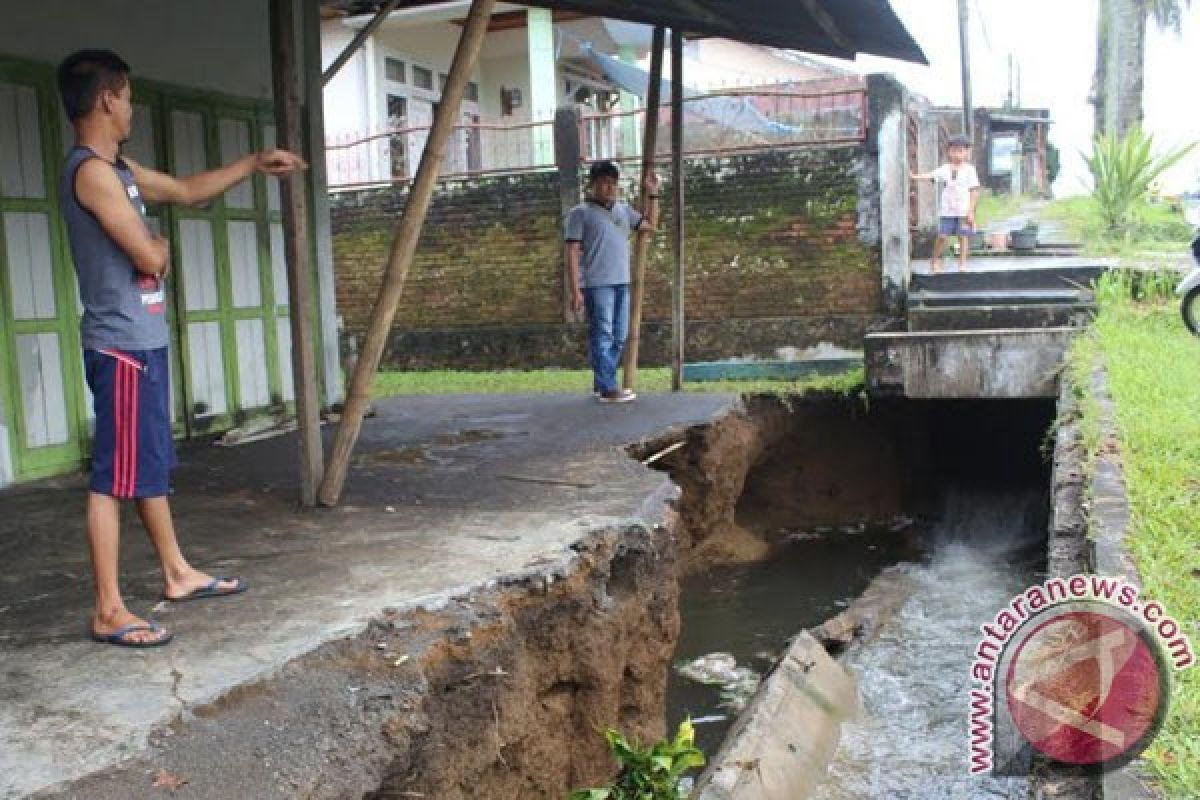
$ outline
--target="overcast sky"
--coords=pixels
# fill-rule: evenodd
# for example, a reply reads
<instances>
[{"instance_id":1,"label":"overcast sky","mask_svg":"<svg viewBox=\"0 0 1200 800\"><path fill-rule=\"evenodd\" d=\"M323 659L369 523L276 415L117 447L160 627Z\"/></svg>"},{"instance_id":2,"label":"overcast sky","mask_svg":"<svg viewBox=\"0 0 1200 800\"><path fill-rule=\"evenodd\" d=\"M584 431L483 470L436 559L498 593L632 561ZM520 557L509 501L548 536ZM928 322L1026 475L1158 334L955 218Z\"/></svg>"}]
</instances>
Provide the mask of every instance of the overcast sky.
<instances>
[{"instance_id":1,"label":"overcast sky","mask_svg":"<svg viewBox=\"0 0 1200 800\"><path fill-rule=\"evenodd\" d=\"M1079 193L1086 170L1078 151L1088 149L1092 132L1092 108L1087 102L1095 60L1097 0L969 0L972 15L971 40L972 87L975 105L1002 105L1008 92L1008 57L1011 52L1021 67L1021 100L1025 106L1050 108L1054 122L1051 137L1063 152L1064 170L1055 188L1058 194ZM1200 5L1199 1L1185 15L1182 38L1150 27L1147 45L1145 106L1146 124L1161 147L1200 139L1200 104L1196 84L1200 59ZM866 71L893 72L910 88L929 97L935 104L961 104L957 0L890 0L894 8L928 57L929 68L871 57L861 57L857 64ZM1200 155L1195 155L1173 172L1164 187L1174 192L1200 183Z\"/></svg>"}]
</instances>

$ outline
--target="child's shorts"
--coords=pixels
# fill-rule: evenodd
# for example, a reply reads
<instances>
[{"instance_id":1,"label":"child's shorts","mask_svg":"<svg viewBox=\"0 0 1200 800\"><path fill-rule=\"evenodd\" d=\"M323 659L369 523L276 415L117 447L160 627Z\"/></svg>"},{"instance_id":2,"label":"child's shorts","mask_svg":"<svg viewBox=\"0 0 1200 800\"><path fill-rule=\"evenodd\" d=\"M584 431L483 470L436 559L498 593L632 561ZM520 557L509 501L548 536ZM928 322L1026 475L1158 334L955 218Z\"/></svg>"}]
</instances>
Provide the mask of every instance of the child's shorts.
<instances>
[{"instance_id":1,"label":"child's shorts","mask_svg":"<svg viewBox=\"0 0 1200 800\"><path fill-rule=\"evenodd\" d=\"M160 497L168 494L170 474L176 463L170 411L170 379L167 351L165 347L146 351L84 350L86 378L94 398L95 428L90 489L95 492L123 499Z\"/></svg>"},{"instance_id":2,"label":"child's shorts","mask_svg":"<svg viewBox=\"0 0 1200 800\"><path fill-rule=\"evenodd\" d=\"M942 216L940 219L939 234L943 236L966 236L973 233L973 228L969 225L966 217L954 217Z\"/></svg>"}]
</instances>

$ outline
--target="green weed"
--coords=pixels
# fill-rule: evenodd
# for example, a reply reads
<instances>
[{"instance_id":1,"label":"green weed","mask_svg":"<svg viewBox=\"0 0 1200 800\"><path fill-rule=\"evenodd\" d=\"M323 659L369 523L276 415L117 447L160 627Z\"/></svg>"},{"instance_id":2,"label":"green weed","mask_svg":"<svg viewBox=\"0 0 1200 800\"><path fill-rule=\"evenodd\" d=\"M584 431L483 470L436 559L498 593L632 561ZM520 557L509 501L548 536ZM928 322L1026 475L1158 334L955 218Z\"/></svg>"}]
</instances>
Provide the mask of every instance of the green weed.
<instances>
[{"instance_id":1,"label":"green weed","mask_svg":"<svg viewBox=\"0 0 1200 800\"><path fill-rule=\"evenodd\" d=\"M681 723L674 739L661 741L650 747L642 747L628 740L618 732L610 729L605 734L608 744L620 767L620 771L616 779L609 787L577 790L569 796L569 800L686 800L687 794L680 786L681 780L688 771L705 765L705 756L694 745L694 729L689 719Z\"/></svg>"}]
</instances>

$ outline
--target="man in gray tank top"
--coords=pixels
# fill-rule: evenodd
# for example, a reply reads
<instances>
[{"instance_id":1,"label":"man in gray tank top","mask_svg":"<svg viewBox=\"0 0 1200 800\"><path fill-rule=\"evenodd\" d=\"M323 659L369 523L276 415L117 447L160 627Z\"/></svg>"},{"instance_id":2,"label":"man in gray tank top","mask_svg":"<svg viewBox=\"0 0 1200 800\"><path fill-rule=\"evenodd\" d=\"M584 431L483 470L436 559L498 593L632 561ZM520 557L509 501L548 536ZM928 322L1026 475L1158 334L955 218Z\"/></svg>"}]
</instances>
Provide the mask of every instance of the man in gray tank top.
<instances>
[{"instance_id":1,"label":"man in gray tank top","mask_svg":"<svg viewBox=\"0 0 1200 800\"><path fill-rule=\"evenodd\" d=\"M165 311L170 252L168 240L152 231L145 218L145 202L201 205L257 172L272 176L284 176L307 166L297 155L279 150L250 155L221 168L180 179L140 165L119 153L131 133L133 112L128 65L109 50L88 50L71 54L57 69L60 94L77 138L63 171L60 199L84 308L81 333L88 382L93 394L96 425L87 508L87 531L95 579L95 609L90 625L93 639L130 648L166 645L173 635L160 626L133 615L124 604L118 585L119 500L132 499L160 559L164 580L164 600L177 601L236 594L247 588L244 579L214 577L192 567L180 551L168 503L169 473L175 462L169 402L168 330Z\"/></svg>"}]
</instances>

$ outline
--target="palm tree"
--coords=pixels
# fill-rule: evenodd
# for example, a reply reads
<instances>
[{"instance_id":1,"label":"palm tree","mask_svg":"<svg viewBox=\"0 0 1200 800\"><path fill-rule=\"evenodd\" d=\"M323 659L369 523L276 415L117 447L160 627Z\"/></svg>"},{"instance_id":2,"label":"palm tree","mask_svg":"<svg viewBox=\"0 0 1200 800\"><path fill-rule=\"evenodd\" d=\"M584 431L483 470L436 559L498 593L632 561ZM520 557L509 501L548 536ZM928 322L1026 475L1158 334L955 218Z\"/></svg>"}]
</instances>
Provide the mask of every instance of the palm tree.
<instances>
[{"instance_id":1,"label":"palm tree","mask_svg":"<svg viewBox=\"0 0 1200 800\"><path fill-rule=\"evenodd\" d=\"M1097 57L1091 101L1095 108L1095 130L1097 134L1112 133L1123 136L1131 129L1141 124L1143 117L1145 42L1149 21L1153 20L1159 29L1181 33L1184 10L1191 7L1191 0L1099 0Z\"/></svg>"}]
</instances>

